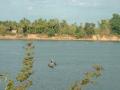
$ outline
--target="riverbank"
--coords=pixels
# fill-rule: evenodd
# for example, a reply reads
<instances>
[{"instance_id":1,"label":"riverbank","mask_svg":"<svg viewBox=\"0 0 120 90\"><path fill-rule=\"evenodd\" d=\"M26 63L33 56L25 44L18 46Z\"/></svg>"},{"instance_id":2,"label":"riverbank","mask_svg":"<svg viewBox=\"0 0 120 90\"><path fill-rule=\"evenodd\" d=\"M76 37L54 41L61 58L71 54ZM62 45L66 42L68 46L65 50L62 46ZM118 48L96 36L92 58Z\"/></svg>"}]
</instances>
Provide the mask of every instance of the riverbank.
<instances>
[{"instance_id":1,"label":"riverbank","mask_svg":"<svg viewBox=\"0 0 120 90\"><path fill-rule=\"evenodd\" d=\"M0 36L0 40L80 40L85 41L83 40L92 41L120 41L120 37L112 35L110 36L106 36L94 35L90 38L76 38L75 36L65 35L57 36L49 37L46 35L32 34L28 34L27 36L19 35L3 35L5 36L1 35Z\"/></svg>"}]
</instances>

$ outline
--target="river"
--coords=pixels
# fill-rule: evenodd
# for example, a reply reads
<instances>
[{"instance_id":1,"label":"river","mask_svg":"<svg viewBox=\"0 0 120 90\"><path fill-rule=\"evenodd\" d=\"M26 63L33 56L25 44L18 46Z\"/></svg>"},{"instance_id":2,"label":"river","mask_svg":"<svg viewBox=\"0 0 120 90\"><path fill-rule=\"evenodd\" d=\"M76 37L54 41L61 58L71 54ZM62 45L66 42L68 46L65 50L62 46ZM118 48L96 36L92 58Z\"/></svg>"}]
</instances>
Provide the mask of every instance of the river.
<instances>
[{"instance_id":1,"label":"river","mask_svg":"<svg viewBox=\"0 0 120 90\"><path fill-rule=\"evenodd\" d=\"M85 72L91 70L91 66L94 64L101 64L104 68L103 74L100 78L96 79L96 83L88 85L84 90L120 90L120 42L109 42L89 41L34 41L33 43L35 46L35 51L34 49L35 54L35 58L34 69L33 67L34 72L31 78L33 82L33 84L29 90L68 90L71 85L77 80L81 80ZM0 73L6 73L9 79L11 79L15 80L16 75L17 75L21 68L23 58L24 58L24 47L26 43L26 41L22 40L0 40ZM52 58L57 62L57 66L53 69L52 69L47 66L49 61L51 57ZM5 90L2 88L6 85L5 81L0 81L0 90Z\"/></svg>"}]
</instances>

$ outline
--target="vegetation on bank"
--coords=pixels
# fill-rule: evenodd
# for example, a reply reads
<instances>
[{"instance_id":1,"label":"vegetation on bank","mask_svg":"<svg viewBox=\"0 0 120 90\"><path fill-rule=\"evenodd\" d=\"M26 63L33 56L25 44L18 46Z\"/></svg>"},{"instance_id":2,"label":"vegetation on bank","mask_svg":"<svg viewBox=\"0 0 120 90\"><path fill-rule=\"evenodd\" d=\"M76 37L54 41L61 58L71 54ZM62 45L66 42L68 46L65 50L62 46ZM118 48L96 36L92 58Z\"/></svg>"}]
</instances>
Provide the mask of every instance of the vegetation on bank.
<instances>
[{"instance_id":1,"label":"vegetation on bank","mask_svg":"<svg viewBox=\"0 0 120 90\"><path fill-rule=\"evenodd\" d=\"M101 76L102 74L103 67L100 65L93 65L93 70L89 71L85 73L83 79L76 82L74 84L70 89L71 90L83 90L83 88L90 84L94 84L95 83L95 79Z\"/></svg>"},{"instance_id":2,"label":"vegetation on bank","mask_svg":"<svg viewBox=\"0 0 120 90\"><path fill-rule=\"evenodd\" d=\"M26 49L26 53L25 57L23 61L23 65L21 69L16 78L17 82L17 83L12 80L9 80L5 89L6 90L28 90L28 89L32 84L31 76L33 72L32 68L33 68L34 57L33 54L33 49L34 47L30 41L27 45L28 46L24 49Z\"/></svg>"},{"instance_id":3,"label":"vegetation on bank","mask_svg":"<svg viewBox=\"0 0 120 90\"><path fill-rule=\"evenodd\" d=\"M50 36L48 37L59 35L68 35L75 36L77 38L90 37L94 35L101 35L99 36L107 35L105 36L114 35L120 35L120 15L118 14L113 14L112 18L108 19L105 19L98 22L98 25L94 24L96 23L91 23L87 22L83 24L77 25L76 23L72 24L68 24L67 21L63 20L61 21L57 19L49 19L51 20L41 19L42 18L32 21L31 21L25 18L21 19L19 22L13 21L0 21L0 33L1 35L14 34L21 34L25 35L30 34L42 34Z\"/></svg>"}]
</instances>

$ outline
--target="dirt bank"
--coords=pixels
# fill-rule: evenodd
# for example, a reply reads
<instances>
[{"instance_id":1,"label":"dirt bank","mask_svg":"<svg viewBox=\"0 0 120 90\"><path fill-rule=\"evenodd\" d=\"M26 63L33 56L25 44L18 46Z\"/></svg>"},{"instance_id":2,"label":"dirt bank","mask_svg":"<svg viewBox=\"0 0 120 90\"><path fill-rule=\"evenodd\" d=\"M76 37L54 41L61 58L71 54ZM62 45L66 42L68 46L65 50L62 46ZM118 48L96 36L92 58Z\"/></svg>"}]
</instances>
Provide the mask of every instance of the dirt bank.
<instances>
[{"instance_id":1,"label":"dirt bank","mask_svg":"<svg viewBox=\"0 0 120 90\"><path fill-rule=\"evenodd\" d=\"M30 34L26 36L20 35L3 35L5 36L0 35L0 39L3 40L85 40L98 41L98 40L101 41L120 41L120 37L112 35L110 36L106 36L94 35L90 38L77 38L73 36L65 35L59 36L49 37L46 35L32 34Z\"/></svg>"}]
</instances>

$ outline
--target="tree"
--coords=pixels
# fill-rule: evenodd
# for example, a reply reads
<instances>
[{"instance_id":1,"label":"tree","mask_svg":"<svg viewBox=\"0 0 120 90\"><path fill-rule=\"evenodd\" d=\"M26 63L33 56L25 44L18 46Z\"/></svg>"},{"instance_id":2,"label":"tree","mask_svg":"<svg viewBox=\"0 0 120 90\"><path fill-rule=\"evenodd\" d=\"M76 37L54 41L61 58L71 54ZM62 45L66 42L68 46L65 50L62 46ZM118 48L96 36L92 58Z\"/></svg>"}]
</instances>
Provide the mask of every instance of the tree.
<instances>
[{"instance_id":1,"label":"tree","mask_svg":"<svg viewBox=\"0 0 120 90\"><path fill-rule=\"evenodd\" d=\"M57 19L51 19L48 21L48 25L49 29L47 30L52 30L50 29L54 30L55 33L58 33L60 29L60 27L59 20Z\"/></svg>"},{"instance_id":2,"label":"tree","mask_svg":"<svg viewBox=\"0 0 120 90\"><path fill-rule=\"evenodd\" d=\"M84 28L82 24L79 24L81 25L77 27L75 33L75 34L77 38L81 38L85 36L85 33Z\"/></svg>"},{"instance_id":3,"label":"tree","mask_svg":"<svg viewBox=\"0 0 120 90\"><path fill-rule=\"evenodd\" d=\"M87 36L90 37L95 34L95 24L93 23L85 23L84 29Z\"/></svg>"},{"instance_id":4,"label":"tree","mask_svg":"<svg viewBox=\"0 0 120 90\"><path fill-rule=\"evenodd\" d=\"M111 33L111 29L109 20L100 20L102 21L98 23L99 27L99 34L102 35L109 35Z\"/></svg>"},{"instance_id":5,"label":"tree","mask_svg":"<svg viewBox=\"0 0 120 90\"><path fill-rule=\"evenodd\" d=\"M29 20L25 18L24 18L20 20L19 25L22 30L23 34L27 34L27 32L29 29L31 24L30 20Z\"/></svg>"},{"instance_id":6,"label":"tree","mask_svg":"<svg viewBox=\"0 0 120 90\"><path fill-rule=\"evenodd\" d=\"M113 14L112 18L110 20L110 24L112 29L112 33L120 35L120 15L118 14Z\"/></svg>"},{"instance_id":7,"label":"tree","mask_svg":"<svg viewBox=\"0 0 120 90\"><path fill-rule=\"evenodd\" d=\"M70 27L66 21L67 20L62 20L62 22L60 22L60 29L59 34L65 35L64 34L68 35L69 33L69 29Z\"/></svg>"},{"instance_id":8,"label":"tree","mask_svg":"<svg viewBox=\"0 0 120 90\"><path fill-rule=\"evenodd\" d=\"M43 34L47 32L48 30L48 25L47 20L44 20L40 18L40 19L35 20L32 24L32 29L30 33L36 33Z\"/></svg>"},{"instance_id":9,"label":"tree","mask_svg":"<svg viewBox=\"0 0 120 90\"><path fill-rule=\"evenodd\" d=\"M49 37L55 36L55 32L54 29L49 29L49 32L48 30L47 34Z\"/></svg>"},{"instance_id":10,"label":"tree","mask_svg":"<svg viewBox=\"0 0 120 90\"><path fill-rule=\"evenodd\" d=\"M17 29L18 27L18 23L15 21L5 21L4 24L8 31L10 31L14 29Z\"/></svg>"},{"instance_id":11,"label":"tree","mask_svg":"<svg viewBox=\"0 0 120 90\"><path fill-rule=\"evenodd\" d=\"M70 24L68 34L71 35L75 35L75 33L77 29L77 24L75 23L71 25Z\"/></svg>"},{"instance_id":12,"label":"tree","mask_svg":"<svg viewBox=\"0 0 120 90\"><path fill-rule=\"evenodd\" d=\"M2 24L0 24L0 34L5 35L6 33L6 27Z\"/></svg>"}]
</instances>

